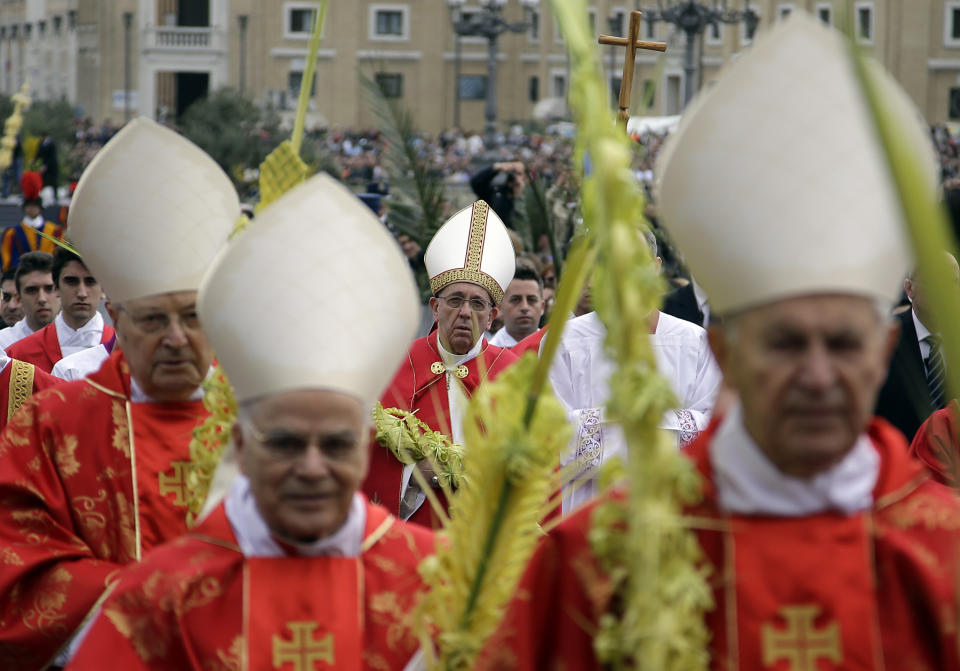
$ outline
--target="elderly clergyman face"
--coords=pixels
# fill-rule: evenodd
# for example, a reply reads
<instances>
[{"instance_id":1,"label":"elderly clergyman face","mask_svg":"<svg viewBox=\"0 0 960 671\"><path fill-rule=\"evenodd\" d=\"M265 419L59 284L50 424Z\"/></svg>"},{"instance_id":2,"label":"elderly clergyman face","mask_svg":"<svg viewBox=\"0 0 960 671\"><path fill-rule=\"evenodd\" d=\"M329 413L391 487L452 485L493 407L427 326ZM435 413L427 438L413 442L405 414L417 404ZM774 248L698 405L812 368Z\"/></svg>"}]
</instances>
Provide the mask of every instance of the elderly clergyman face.
<instances>
[{"instance_id":1,"label":"elderly clergyman face","mask_svg":"<svg viewBox=\"0 0 960 671\"><path fill-rule=\"evenodd\" d=\"M309 543L331 535L346 522L354 494L366 476L369 464L369 453L367 445L367 413L359 400L346 394L327 390L297 390L271 395L243 404L233 434L241 471L247 476L258 510L272 532L281 539L302 543Z\"/></svg>"},{"instance_id":2,"label":"elderly clergyman face","mask_svg":"<svg viewBox=\"0 0 960 671\"><path fill-rule=\"evenodd\" d=\"M745 426L758 445L781 472L798 478L809 478L839 462L853 446L870 419L877 393L885 378L889 359L897 340L897 328L878 305L870 299L846 295L814 295L781 300L745 312L729 320L724 327L711 328L710 341L727 382L740 396Z\"/></svg>"}]
</instances>

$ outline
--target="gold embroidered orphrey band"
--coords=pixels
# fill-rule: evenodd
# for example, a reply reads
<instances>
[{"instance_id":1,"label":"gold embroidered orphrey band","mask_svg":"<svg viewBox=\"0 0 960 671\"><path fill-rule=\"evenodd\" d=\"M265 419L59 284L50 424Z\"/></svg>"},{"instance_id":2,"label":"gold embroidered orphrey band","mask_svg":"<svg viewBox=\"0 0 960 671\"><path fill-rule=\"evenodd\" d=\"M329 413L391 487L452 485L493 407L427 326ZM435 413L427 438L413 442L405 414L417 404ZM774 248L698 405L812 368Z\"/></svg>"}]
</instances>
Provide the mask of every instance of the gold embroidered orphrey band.
<instances>
[{"instance_id":1,"label":"gold embroidered orphrey band","mask_svg":"<svg viewBox=\"0 0 960 671\"><path fill-rule=\"evenodd\" d=\"M442 272L430 279L431 289L435 295L447 285L457 282L468 282L480 285L489 292L494 302L499 304L503 297L503 291L494 278L480 270L488 216L489 212L489 205L483 201L477 201L473 206L467 244L464 267L452 269Z\"/></svg>"},{"instance_id":2,"label":"gold embroidered orphrey band","mask_svg":"<svg viewBox=\"0 0 960 671\"><path fill-rule=\"evenodd\" d=\"M11 373L8 394L7 422L9 422L14 414L32 393L35 370L34 365L14 359L11 359Z\"/></svg>"}]
</instances>

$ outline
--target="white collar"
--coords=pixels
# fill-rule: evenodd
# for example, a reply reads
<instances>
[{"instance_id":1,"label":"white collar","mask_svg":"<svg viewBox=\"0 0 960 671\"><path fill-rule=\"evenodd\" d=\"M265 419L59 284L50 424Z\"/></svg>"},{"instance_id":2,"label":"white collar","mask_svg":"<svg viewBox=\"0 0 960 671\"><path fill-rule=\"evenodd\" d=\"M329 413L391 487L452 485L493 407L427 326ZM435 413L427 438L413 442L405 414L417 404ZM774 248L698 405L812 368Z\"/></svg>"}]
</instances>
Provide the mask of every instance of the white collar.
<instances>
[{"instance_id":1,"label":"white collar","mask_svg":"<svg viewBox=\"0 0 960 671\"><path fill-rule=\"evenodd\" d=\"M157 402L144 391L135 378L131 373L130 379L131 387L130 401L134 403L140 403ZM194 401L203 400L205 392L202 383L191 395L186 401ZM207 380L213 373L214 369L211 365L207 375Z\"/></svg>"},{"instance_id":2,"label":"white collar","mask_svg":"<svg viewBox=\"0 0 960 671\"><path fill-rule=\"evenodd\" d=\"M247 477L240 473L233 481L225 502L225 511L244 556L251 557L282 557L288 555L277 541L259 512ZM360 493L355 493L345 522L335 533L312 543L306 544L284 540L284 543L296 548L300 556L316 557L321 556L355 557L360 555L366 526L366 505Z\"/></svg>"},{"instance_id":3,"label":"white collar","mask_svg":"<svg viewBox=\"0 0 960 671\"><path fill-rule=\"evenodd\" d=\"M445 349L441 342L438 333L437 343L439 352L446 368L450 370L475 358L479 355L482 347L483 341L482 337L477 341L470 351L462 355L453 354Z\"/></svg>"},{"instance_id":4,"label":"white collar","mask_svg":"<svg viewBox=\"0 0 960 671\"><path fill-rule=\"evenodd\" d=\"M45 223L45 220L42 214L35 217L31 218L24 216L22 222L30 227L38 230L42 229Z\"/></svg>"},{"instance_id":5,"label":"white collar","mask_svg":"<svg viewBox=\"0 0 960 671\"><path fill-rule=\"evenodd\" d=\"M29 335L34 332L29 325L27 321L26 316L13 325L10 329L16 330L17 335L21 338Z\"/></svg>"},{"instance_id":6,"label":"white collar","mask_svg":"<svg viewBox=\"0 0 960 671\"><path fill-rule=\"evenodd\" d=\"M917 334L918 341L922 342L932 334L930 330L920 321L915 311L911 306L911 313Z\"/></svg>"},{"instance_id":7,"label":"white collar","mask_svg":"<svg viewBox=\"0 0 960 671\"><path fill-rule=\"evenodd\" d=\"M84 324L77 329L72 328L65 320L62 311L57 314L55 321L55 327L57 332L58 340L61 344L68 344L76 337L91 333L95 333L101 337L104 329L104 321L102 315L97 310L92 317Z\"/></svg>"},{"instance_id":8,"label":"white collar","mask_svg":"<svg viewBox=\"0 0 960 671\"><path fill-rule=\"evenodd\" d=\"M873 493L879 474L879 455L867 435L861 435L854 446L840 462L827 471L808 479L796 478L782 474L758 447L743 425L742 411L738 403L722 422L709 446L709 456L717 490L718 504L722 510L735 514L798 517L832 511L850 515L870 508L873 503Z\"/></svg>"}]
</instances>

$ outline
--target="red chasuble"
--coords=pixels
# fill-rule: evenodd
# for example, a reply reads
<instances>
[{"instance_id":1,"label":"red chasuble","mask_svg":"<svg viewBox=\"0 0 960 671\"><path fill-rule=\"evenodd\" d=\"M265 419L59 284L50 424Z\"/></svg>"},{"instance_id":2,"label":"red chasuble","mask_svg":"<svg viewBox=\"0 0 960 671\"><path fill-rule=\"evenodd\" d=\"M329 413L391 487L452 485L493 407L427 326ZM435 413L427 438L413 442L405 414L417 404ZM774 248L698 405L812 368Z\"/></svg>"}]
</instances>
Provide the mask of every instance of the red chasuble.
<instances>
[{"instance_id":1,"label":"red chasuble","mask_svg":"<svg viewBox=\"0 0 960 671\"><path fill-rule=\"evenodd\" d=\"M944 408L935 412L921 425L910 446L910 452L928 467L937 481L955 487L960 483L960 404L956 398Z\"/></svg>"},{"instance_id":2,"label":"red chasuble","mask_svg":"<svg viewBox=\"0 0 960 671\"><path fill-rule=\"evenodd\" d=\"M416 525L407 525L388 514L384 508L368 503L363 554L354 558L330 557L245 558L238 547L222 505L193 532L158 549L124 575L68 669L75 671L101 671L105 665L125 671L147 670L248 671L401 670L415 653L419 643L410 631L411 613L423 588L416 566L434 550L433 533Z\"/></svg>"},{"instance_id":3,"label":"red chasuble","mask_svg":"<svg viewBox=\"0 0 960 671\"><path fill-rule=\"evenodd\" d=\"M61 384L30 399L17 412L0 438L0 653L0 668L27 671L42 668L73 634L122 566L140 559L141 551L186 532L183 475L192 429L207 416L201 403L130 403L130 370L119 350L90 378Z\"/></svg>"},{"instance_id":4,"label":"red chasuble","mask_svg":"<svg viewBox=\"0 0 960 671\"><path fill-rule=\"evenodd\" d=\"M947 489L932 481L921 465L909 457L902 436L883 420L874 420L868 432L882 460L872 508L856 515L822 514L793 518L729 515L718 510L707 449L716 423L687 449L705 479L705 500L692 514L717 521L723 530L699 532L700 543L714 568L712 578L716 608L706 616L711 632L711 669L718 671L942 671L960 669L957 638L957 582L960 556L960 501ZM487 649L479 669L601 669L594 655L591 630L610 605L608 583L586 540L595 503L564 520L538 548L503 624Z\"/></svg>"},{"instance_id":5,"label":"red chasuble","mask_svg":"<svg viewBox=\"0 0 960 671\"><path fill-rule=\"evenodd\" d=\"M63 358L59 342L55 323L52 322L41 329L9 346L6 351L10 357L34 364L38 368L47 373L51 372L54 365ZM100 342L102 344L107 342L114 336L114 328L105 324Z\"/></svg>"},{"instance_id":6,"label":"red chasuble","mask_svg":"<svg viewBox=\"0 0 960 671\"><path fill-rule=\"evenodd\" d=\"M431 371L431 365L442 360L437 345L437 331L414 341L408 354L408 360L402 364L380 401L385 408L395 407L408 411L417 410L417 417L432 429L450 435L449 403L445 368L438 373ZM399 513L403 466L388 449L374 442L371 446L372 453L369 473L363 485L363 492L373 501L384 505L394 516ZM466 363L468 374L462 381L466 393L469 397L484 379L492 379L518 358L508 350L490 345L484 341L480 354ZM409 521L433 528L439 524L426 501L413 515ZM439 489L436 494L443 499Z\"/></svg>"}]
</instances>

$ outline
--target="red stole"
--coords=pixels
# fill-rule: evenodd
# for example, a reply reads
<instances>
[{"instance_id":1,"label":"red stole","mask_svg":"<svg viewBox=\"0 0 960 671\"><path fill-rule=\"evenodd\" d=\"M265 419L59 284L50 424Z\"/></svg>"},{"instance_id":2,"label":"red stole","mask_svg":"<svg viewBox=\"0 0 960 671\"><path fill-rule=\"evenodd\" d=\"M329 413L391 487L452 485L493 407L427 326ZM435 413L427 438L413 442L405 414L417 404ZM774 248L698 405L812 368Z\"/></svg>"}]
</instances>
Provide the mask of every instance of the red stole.
<instances>
[{"instance_id":1,"label":"red stole","mask_svg":"<svg viewBox=\"0 0 960 671\"><path fill-rule=\"evenodd\" d=\"M130 411L133 422L133 458L136 463L136 478L140 539L140 548L145 551L187 531L186 520L187 505L185 480L189 464L189 447L194 429L207 417L202 401L170 403L130 403Z\"/></svg>"},{"instance_id":2,"label":"red stole","mask_svg":"<svg viewBox=\"0 0 960 671\"><path fill-rule=\"evenodd\" d=\"M408 411L417 411L417 417L431 428L447 435L451 435L448 393L446 386L446 369L437 374L431 370L431 365L442 360L437 344L437 330L427 336L414 341L409 351L407 361L403 363L381 399L384 408L396 407ZM394 515L399 514L400 496L403 466L387 448L372 441L370 470L362 490L373 502L382 504ZM509 350L490 345L484 340L479 355L466 363L468 374L461 381L468 398L484 379L493 378L518 358ZM432 528L438 526L429 504L425 502L409 520Z\"/></svg>"},{"instance_id":3,"label":"red stole","mask_svg":"<svg viewBox=\"0 0 960 671\"><path fill-rule=\"evenodd\" d=\"M54 365L63 358L54 321L40 330L14 343L6 349L7 354L13 358L33 364L39 369L47 373L51 372ZM114 336L114 328L105 324L100 340L101 344L106 343Z\"/></svg>"}]
</instances>

